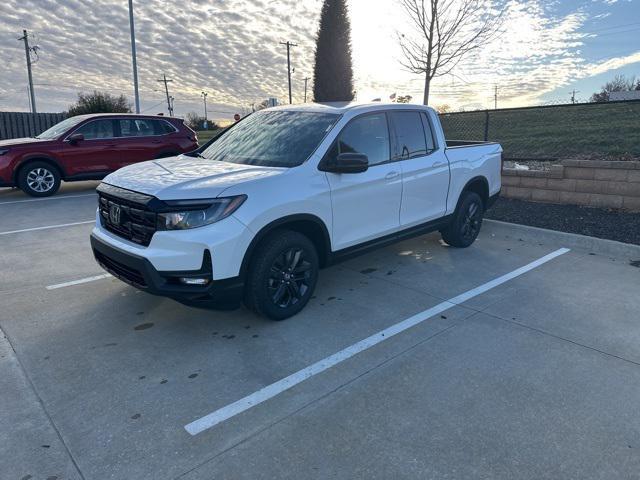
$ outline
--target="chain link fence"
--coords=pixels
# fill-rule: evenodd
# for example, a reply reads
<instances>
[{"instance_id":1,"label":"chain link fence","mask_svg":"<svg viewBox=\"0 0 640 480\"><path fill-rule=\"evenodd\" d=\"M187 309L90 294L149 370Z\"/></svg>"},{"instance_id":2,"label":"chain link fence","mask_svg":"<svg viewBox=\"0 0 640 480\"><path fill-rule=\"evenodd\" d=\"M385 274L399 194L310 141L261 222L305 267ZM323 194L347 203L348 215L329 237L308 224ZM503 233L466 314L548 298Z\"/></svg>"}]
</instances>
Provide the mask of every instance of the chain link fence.
<instances>
[{"instance_id":1,"label":"chain link fence","mask_svg":"<svg viewBox=\"0 0 640 480\"><path fill-rule=\"evenodd\" d=\"M440 118L447 138L453 140L482 140L499 142L503 147L506 160L524 160L553 161L561 159L596 159L623 160L640 159L640 101L621 101L617 102L570 104L440 114Z\"/></svg>"}]
</instances>

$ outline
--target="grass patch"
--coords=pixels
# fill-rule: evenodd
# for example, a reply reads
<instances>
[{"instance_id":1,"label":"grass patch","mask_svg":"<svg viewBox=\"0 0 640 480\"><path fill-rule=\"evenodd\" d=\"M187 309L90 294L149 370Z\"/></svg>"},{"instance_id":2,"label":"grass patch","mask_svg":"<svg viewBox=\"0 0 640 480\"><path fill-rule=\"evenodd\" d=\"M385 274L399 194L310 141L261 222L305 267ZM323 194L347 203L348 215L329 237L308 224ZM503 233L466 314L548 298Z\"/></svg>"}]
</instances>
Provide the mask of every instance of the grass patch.
<instances>
[{"instance_id":1,"label":"grass patch","mask_svg":"<svg viewBox=\"0 0 640 480\"><path fill-rule=\"evenodd\" d=\"M198 139L200 145L202 145L211 139L219 135L223 130L224 129L219 129L215 130L207 130L197 131Z\"/></svg>"},{"instance_id":2,"label":"grass patch","mask_svg":"<svg viewBox=\"0 0 640 480\"><path fill-rule=\"evenodd\" d=\"M524 159L553 159L574 158L627 160L640 158L640 102L617 103L587 104L539 108L489 111L488 140L500 142L505 150L505 158ZM484 138L486 115L484 111L440 115L446 138L462 140L476 140Z\"/></svg>"}]
</instances>

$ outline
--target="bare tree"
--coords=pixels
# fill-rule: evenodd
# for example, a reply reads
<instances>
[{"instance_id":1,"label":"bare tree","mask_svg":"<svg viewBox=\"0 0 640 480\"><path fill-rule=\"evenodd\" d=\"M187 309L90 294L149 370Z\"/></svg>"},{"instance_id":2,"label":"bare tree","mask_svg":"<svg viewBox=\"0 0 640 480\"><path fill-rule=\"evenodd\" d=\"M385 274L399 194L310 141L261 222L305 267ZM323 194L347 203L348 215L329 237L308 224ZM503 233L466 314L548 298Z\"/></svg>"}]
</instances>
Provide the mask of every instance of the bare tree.
<instances>
[{"instance_id":1,"label":"bare tree","mask_svg":"<svg viewBox=\"0 0 640 480\"><path fill-rule=\"evenodd\" d=\"M433 78L451 73L463 58L487 43L498 33L502 24L503 10L495 10L492 0L399 0L402 7L410 19L415 35L398 34L404 59L400 63L412 73L425 75L424 104L428 103L431 82Z\"/></svg>"}]
</instances>

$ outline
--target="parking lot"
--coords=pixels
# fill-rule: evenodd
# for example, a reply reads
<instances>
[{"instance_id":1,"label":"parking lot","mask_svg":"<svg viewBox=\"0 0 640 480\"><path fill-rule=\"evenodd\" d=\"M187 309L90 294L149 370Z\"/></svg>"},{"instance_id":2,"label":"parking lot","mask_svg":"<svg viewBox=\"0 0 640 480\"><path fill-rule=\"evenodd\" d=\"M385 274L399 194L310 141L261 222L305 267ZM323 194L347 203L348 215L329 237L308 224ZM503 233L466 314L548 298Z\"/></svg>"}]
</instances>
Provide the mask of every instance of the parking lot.
<instances>
[{"instance_id":1,"label":"parking lot","mask_svg":"<svg viewBox=\"0 0 640 480\"><path fill-rule=\"evenodd\" d=\"M0 397L0 479L106 479L339 478L640 479L640 258L606 249L573 248L562 235L527 233L486 222L478 242L466 250L448 248L435 233L384 248L323 270L314 299L300 315L280 323L264 320L243 309L224 312L193 309L163 298L150 296L104 274L93 259L88 240L96 208L95 181L64 185L58 196L38 200L8 189L0 189Z\"/></svg>"}]
</instances>

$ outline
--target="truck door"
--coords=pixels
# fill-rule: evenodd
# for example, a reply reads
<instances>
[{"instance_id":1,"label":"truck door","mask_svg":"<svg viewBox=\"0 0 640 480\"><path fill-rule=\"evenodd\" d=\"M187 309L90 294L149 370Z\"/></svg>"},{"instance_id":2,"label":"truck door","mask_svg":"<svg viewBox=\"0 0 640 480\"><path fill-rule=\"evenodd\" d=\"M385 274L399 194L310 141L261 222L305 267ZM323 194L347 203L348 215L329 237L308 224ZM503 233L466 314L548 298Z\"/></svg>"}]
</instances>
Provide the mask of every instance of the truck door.
<instances>
[{"instance_id":1,"label":"truck door","mask_svg":"<svg viewBox=\"0 0 640 480\"><path fill-rule=\"evenodd\" d=\"M444 152L444 145L437 145L429 117L425 112L415 110L411 111L389 111L394 135L394 157L401 165L403 181L402 201L400 213L400 223L402 228L406 228L437 219L445 215L450 173L448 161Z\"/></svg>"},{"instance_id":2,"label":"truck door","mask_svg":"<svg viewBox=\"0 0 640 480\"><path fill-rule=\"evenodd\" d=\"M333 218L333 248L337 250L361 243L398 230L400 205L402 193L402 180L399 162L391 162L390 138L387 117L383 111L359 116L350 121L343 129L327 154L334 157L341 153L365 153L369 160L369 169L361 173L346 174L326 173L331 190Z\"/></svg>"}]
</instances>

